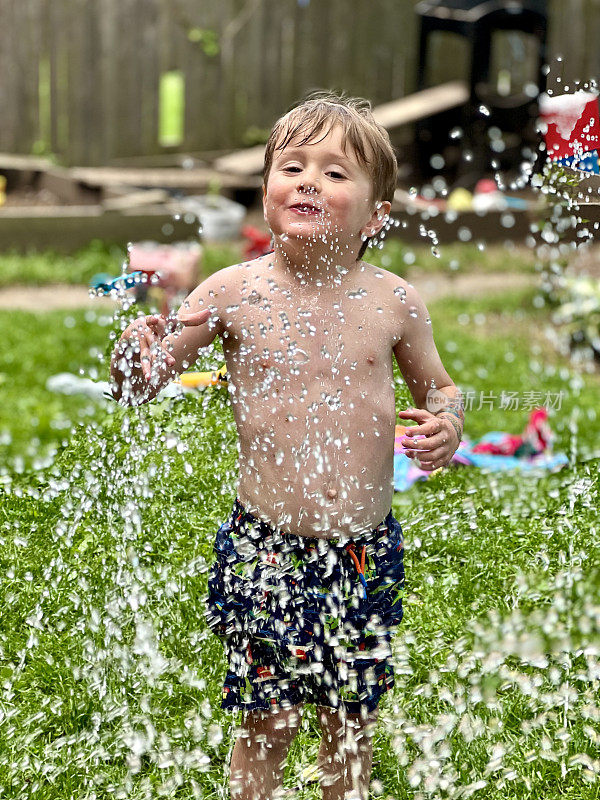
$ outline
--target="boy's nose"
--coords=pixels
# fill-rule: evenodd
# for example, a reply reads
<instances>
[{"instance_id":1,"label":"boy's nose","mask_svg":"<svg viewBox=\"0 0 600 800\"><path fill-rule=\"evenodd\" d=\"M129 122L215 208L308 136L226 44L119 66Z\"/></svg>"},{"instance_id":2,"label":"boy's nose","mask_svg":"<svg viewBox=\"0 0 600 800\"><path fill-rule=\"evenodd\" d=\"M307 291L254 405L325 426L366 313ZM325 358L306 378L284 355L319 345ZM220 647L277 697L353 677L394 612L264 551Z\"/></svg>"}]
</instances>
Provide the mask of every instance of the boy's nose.
<instances>
[{"instance_id":1,"label":"boy's nose","mask_svg":"<svg viewBox=\"0 0 600 800\"><path fill-rule=\"evenodd\" d=\"M297 186L298 190L307 193L316 193L320 191L320 181L316 174L305 171L303 175L299 178Z\"/></svg>"}]
</instances>

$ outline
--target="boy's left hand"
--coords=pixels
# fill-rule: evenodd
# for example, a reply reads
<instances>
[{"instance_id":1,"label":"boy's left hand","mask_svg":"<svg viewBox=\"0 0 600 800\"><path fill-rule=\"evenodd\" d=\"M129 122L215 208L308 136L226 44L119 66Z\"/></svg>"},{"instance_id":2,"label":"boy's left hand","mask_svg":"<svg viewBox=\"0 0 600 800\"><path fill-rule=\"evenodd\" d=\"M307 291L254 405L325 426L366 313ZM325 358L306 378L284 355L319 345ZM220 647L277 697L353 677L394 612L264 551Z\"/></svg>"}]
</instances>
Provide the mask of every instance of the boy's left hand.
<instances>
[{"instance_id":1,"label":"boy's left hand","mask_svg":"<svg viewBox=\"0 0 600 800\"><path fill-rule=\"evenodd\" d=\"M407 429L401 440L402 445L406 448L405 454L411 458L416 457L421 469L425 471L431 471L447 465L450 461L459 444L456 431L448 418L436 416L424 409L409 408L397 414L403 420L409 419L414 420L418 424ZM413 436L421 436L425 437L414 441Z\"/></svg>"}]
</instances>

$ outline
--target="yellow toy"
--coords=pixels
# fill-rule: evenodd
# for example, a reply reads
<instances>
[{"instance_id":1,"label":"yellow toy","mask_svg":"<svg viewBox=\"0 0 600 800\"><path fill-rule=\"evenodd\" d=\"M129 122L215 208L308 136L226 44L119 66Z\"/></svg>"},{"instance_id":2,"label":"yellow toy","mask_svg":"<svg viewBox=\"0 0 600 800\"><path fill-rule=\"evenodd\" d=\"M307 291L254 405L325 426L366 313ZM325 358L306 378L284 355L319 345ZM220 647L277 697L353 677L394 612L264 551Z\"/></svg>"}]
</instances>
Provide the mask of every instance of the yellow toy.
<instances>
[{"instance_id":1,"label":"yellow toy","mask_svg":"<svg viewBox=\"0 0 600 800\"><path fill-rule=\"evenodd\" d=\"M457 212L473 211L473 195L466 188L457 188L449 195L447 206L449 210L453 210Z\"/></svg>"},{"instance_id":2,"label":"yellow toy","mask_svg":"<svg viewBox=\"0 0 600 800\"><path fill-rule=\"evenodd\" d=\"M180 375L179 380L174 382L181 384L184 388L193 388L198 389L213 386L223 386L227 385L227 370L225 364L219 370L210 372L187 372Z\"/></svg>"}]
</instances>

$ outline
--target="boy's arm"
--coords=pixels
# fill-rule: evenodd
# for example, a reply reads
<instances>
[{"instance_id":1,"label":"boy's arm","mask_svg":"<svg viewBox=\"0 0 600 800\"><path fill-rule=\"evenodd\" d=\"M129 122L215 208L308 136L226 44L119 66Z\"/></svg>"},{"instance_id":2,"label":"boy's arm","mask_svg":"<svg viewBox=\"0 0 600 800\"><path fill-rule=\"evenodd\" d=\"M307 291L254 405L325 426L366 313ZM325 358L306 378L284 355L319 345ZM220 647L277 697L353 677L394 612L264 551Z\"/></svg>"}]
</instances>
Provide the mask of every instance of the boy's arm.
<instances>
[{"instance_id":1,"label":"boy's arm","mask_svg":"<svg viewBox=\"0 0 600 800\"><path fill-rule=\"evenodd\" d=\"M401 338L394 348L394 354L401 372L415 403L416 408L398 412L401 419L412 419L419 424L407 431L407 436L422 435L426 437L417 441L404 440L403 444L417 451L422 450L429 451L422 454L421 463L424 468L437 468L448 463L460 443L464 421L464 412L461 392L453 382L444 367L434 342L431 321L426 307L413 286L407 285L403 311Z\"/></svg>"},{"instance_id":2,"label":"boy's arm","mask_svg":"<svg viewBox=\"0 0 600 800\"><path fill-rule=\"evenodd\" d=\"M152 315L138 318L126 328L114 350L111 362L112 393L116 399L130 405L140 404L153 399L169 382L196 361L200 349L209 345L223 329L222 318L225 297L228 293L230 267L212 275L200 284L186 299L177 313L167 318L160 315Z\"/></svg>"}]
</instances>

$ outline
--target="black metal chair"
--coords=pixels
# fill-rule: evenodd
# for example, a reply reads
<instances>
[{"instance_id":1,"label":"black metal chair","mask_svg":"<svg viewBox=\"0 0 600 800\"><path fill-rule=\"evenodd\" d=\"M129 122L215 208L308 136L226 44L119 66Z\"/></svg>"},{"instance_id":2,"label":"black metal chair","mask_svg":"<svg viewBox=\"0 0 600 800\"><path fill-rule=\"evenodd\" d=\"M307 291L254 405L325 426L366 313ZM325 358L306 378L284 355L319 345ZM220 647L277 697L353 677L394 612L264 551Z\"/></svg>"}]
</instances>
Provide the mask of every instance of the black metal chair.
<instances>
[{"instance_id":1,"label":"black metal chair","mask_svg":"<svg viewBox=\"0 0 600 800\"><path fill-rule=\"evenodd\" d=\"M474 175L489 170L489 153L485 152L485 131L494 126L526 144L534 144L537 109L536 95L520 93L506 96L500 94L490 82L490 72L493 36L498 31L516 31L534 36L538 44L537 93L545 89L544 65L546 61L548 15L546 0L423 0L415 7L420 20L420 38L417 77L417 90L426 88L431 36L440 31L458 34L466 39L470 49L469 84L470 100L467 108L457 112L446 113L443 117L426 119L417 125L416 142L419 164L424 177L431 173L429 162L432 154L440 151L444 138L447 145L448 126L461 125L474 155L470 168ZM484 120L479 110L483 104L489 111Z\"/></svg>"}]
</instances>

